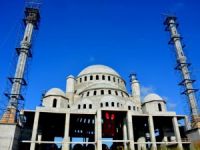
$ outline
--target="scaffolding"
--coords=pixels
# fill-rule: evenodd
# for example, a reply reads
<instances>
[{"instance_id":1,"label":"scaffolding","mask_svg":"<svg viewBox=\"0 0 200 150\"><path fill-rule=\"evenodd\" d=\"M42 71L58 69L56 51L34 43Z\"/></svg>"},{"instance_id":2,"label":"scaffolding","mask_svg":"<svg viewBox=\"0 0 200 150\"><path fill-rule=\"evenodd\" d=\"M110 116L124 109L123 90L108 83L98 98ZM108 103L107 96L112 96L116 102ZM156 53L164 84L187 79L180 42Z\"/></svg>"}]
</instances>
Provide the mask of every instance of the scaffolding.
<instances>
[{"instance_id":1,"label":"scaffolding","mask_svg":"<svg viewBox=\"0 0 200 150\"><path fill-rule=\"evenodd\" d=\"M38 30L39 28L40 17L39 6L39 1L28 1L26 2L25 11L25 16L23 20L25 27L24 34L19 47L16 48L17 59L18 58L15 71L14 76L10 77L8 77L8 81L9 81L11 86L9 90L9 92L5 92L4 95L8 98L8 102L7 107L3 106L5 111L0 121L2 123L17 123L19 118L20 118L20 111L23 109L24 105L24 100L23 91L24 87L28 84L25 78L26 73L28 69L28 64L29 58L32 58L32 49L31 51L32 46L32 42L34 30Z\"/></svg>"},{"instance_id":2,"label":"scaffolding","mask_svg":"<svg viewBox=\"0 0 200 150\"><path fill-rule=\"evenodd\" d=\"M170 33L170 39L168 43L168 44L173 45L174 45L176 53L177 60L177 64L175 68L175 69L179 71L182 76L182 80L178 85L183 87L184 89L182 93L181 91L181 94L186 95L188 99L190 107L190 115L192 124L192 128L199 128L200 126L199 112L197 102L196 94L195 93L199 90L195 88L194 89L193 83L196 81L191 78L190 70L189 68L191 65L191 63L188 63L185 55L183 50L184 50L185 45L183 44L182 43L182 39L183 39L180 34L179 34L177 29L179 25L177 22L177 18L178 17L174 16L167 15L165 20L164 23L165 27L166 25L165 31L171 32Z\"/></svg>"}]
</instances>

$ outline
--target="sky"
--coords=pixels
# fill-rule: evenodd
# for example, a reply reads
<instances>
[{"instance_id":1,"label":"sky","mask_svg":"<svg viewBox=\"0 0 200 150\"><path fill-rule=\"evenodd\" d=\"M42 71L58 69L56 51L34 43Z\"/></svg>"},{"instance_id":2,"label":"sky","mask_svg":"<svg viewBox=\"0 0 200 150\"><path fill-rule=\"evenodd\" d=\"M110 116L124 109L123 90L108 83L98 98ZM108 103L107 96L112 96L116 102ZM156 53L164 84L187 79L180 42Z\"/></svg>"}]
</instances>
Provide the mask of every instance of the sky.
<instances>
[{"instance_id":1,"label":"sky","mask_svg":"<svg viewBox=\"0 0 200 150\"><path fill-rule=\"evenodd\" d=\"M65 92L66 81L66 77L71 74L77 76L79 72L89 65L98 64L106 65L111 67L119 73L126 82L128 92L130 92L129 74L133 72L137 74L141 87L143 97L149 93L157 93L167 101L169 110L176 111L180 114L187 114L188 110L187 99L179 93L183 90L177 85L181 78L179 74L174 69L176 62L175 54L173 47L168 45L169 37L169 33L165 32L163 23L164 19L163 13L174 14L178 17L179 24L179 31L183 37L183 41L186 45L185 52L188 58L188 61L192 63L192 77L197 80L195 87L200 88L200 64L199 60L200 56L199 48L200 32L200 1L196 0L99 0L51 0L43 1L41 7L41 20L39 29L34 37L33 44L33 57L30 61L29 67L27 68L28 84L25 91L25 109L33 109L41 103L42 93L54 87L60 88ZM9 1L5 0L1 0L0 11L1 16L0 31L0 99L1 103L6 100L2 93L7 89L9 89L9 85L6 78L14 73L16 60L15 49L19 44L23 31L22 18L23 20L24 1L15 0Z\"/></svg>"}]
</instances>

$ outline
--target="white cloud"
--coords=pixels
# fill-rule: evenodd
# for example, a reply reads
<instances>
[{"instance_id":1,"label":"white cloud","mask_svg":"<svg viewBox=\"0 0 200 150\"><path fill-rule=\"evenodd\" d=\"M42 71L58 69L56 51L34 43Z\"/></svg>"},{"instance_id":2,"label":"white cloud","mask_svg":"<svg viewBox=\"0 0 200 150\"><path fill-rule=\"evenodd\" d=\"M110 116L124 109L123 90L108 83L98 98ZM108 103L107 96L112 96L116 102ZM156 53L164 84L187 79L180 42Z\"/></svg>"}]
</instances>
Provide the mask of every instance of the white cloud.
<instances>
[{"instance_id":1,"label":"white cloud","mask_svg":"<svg viewBox=\"0 0 200 150\"><path fill-rule=\"evenodd\" d=\"M155 90L156 89L152 86L141 86L141 93L142 97L143 97L148 94L153 93Z\"/></svg>"}]
</instances>

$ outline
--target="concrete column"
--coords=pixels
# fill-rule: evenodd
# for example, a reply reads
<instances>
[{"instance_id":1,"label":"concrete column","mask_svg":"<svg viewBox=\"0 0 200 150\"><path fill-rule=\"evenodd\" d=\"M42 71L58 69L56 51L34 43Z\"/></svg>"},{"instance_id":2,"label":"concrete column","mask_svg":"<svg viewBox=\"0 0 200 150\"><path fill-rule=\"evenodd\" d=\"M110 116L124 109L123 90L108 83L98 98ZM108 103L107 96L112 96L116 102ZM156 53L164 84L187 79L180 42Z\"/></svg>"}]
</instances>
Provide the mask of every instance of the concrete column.
<instances>
[{"instance_id":1,"label":"concrete column","mask_svg":"<svg viewBox=\"0 0 200 150\"><path fill-rule=\"evenodd\" d=\"M97 150L102 150L102 117L101 110L99 110L97 111L96 120L96 125L95 125L97 129L96 131L98 132L96 132L97 136L95 136L96 138L97 146Z\"/></svg>"},{"instance_id":2,"label":"concrete column","mask_svg":"<svg viewBox=\"0 0 200 150\"><path fill-rule=\"evenodd\" d=\"M135 149L134 146L134 135L133 128L132 117L131 112L128 111L127 115L127 119L128 133L128 139L131 141L129 147L130 150L134 150Z\"/></svg>"},{"instance_id":3,"label":"concrete column","mask_svg":"<svg viewBox=\"0 0 200 150\"><path fill-rule=\"evenodd\" d=\"M70 144L67 142L70 142L69 131L70 116L70 114L68 113L66 113L65 121L65 125L64 138L63 143L64 141L62 148L62 150L69 150Z\"/></svg>"},{"instance_id":4,"label":"concrete column","mask_svg":"<svg viewBox=\"0 0 200 150\"><path fill-rule=\"evenodd\" d=\"M123 140L125 140L124 143L124 149L126 150L127 148L127 126L126 119L124 119L123 126Z\"/></svg>"},{"instance_id":5,"label":"concrete column","mask_svg":"<svg viewBox=\"0 0 200 150\"><path fill-rule=\"evenodd\" d=\"M177 117L173 117L172 120L174 131L176 138L177 143L178 141L178 148L179 150L183 150L183 148L180 134L179 127L177 119Z\"/></svg>"},{"instance_id":6,"label":"concrete column","mask_svg":"<svg viewBox=\"0 0 200 150\"><path fill-rule=\"evenodd\" d=\"M39 112L36 110L34 118L33 130L32 131L31 143L30 150L35 150L35 143L38 129L38 125L40 112Z\"/></svg>"},{"instance_id":7,"label":"concrete column","mask_svg":"<svg viewBox=\"0 0 200 150\"><path fill-rule=\"evenodd\" d=\"M148 118L149 129L150 133L150 138L152 143L150 144L152 144L151 149L152 150L157 150L156 140L155 136L154 127L153 118L154 117L150 116Z\"/></svg>"}]
</instances>

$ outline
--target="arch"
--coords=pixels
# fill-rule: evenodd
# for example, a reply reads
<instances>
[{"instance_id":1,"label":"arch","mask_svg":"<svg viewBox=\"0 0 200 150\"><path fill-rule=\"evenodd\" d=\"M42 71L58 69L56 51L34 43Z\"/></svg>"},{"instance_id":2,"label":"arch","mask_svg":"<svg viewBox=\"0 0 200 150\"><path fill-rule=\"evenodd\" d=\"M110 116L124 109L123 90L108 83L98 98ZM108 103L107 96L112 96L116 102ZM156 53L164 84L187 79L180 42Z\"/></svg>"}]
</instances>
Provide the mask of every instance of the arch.
<instances>
[{"instance_id":1,"label":"arch","mask_svg":"<svg viewBox=\"0 0 200 150\"><path fill-rule=\"evenodd\" d=\"M52 107L54 107L54 109L57 105L57 99L53 99L53 103Z\"/></svg>"},{"instance_id":2,"label":"arch","mask_svg":"<svg viewBox=\"0 0 200 150\"><path fill-rule=\"evenodd\" d=\"M84 81L87 81L87 76L85 76L84 79Z\"/></svg>"},{"instance_id":3,"label":"arch","mask_svg":"<svg viewBox=\"0 0 200 150\"><path fill-rule=\"evenodd\" d=\"M86 109L86 104L83 104L83 109Z\"/></svg>"},{"instance_id":4,"label":"arch","mask_svg":"<svg viewBox=\"0 0 200 150\"><path fill-rule=\"evenodd\" d=\"M93 93L93 95L96 95L97 93L96 89Z\"/></svg>"},{"instance_id":5,"label":"arch","mask_svg":"<svg viewBox=\"0 0 200 150\"><path fill-rule=\"evenodd\" d=\"M104 90L101 90L101 95L104 95Z\"/></svg>"},{"instance_id":6,"label":"arch","mask_svg":"<svg viewBox=\"0 0 200 150\"><path fill-rule=\"evenodd\" d=\"M90 79L91 80L93 80L93 76L91 74Z\"/></svg>"},{"instance_id":7,"label":"arch","mask_svg":"<svg viewBox=\"0 0 200 150\"><path fill-rule=\"evenodd\" d=\"M105 106L108 107L109 105L108 101L107 103L106 101Z\"/></svg>"},{"instance_id":8,"label":"arch","mask_svg":"<svg viewBox=\"0 0 200 150\"><path fill-rule=\"evenodd\" d=\"M119 101L117 104L117 107L119 107Z\"/></svg>"},{"instance_id":9,"label":"arch","mask_svg":"<svg viewBox=\"0 0 200 150\"><path fill-rule=\"evenodd\" d=\"M105 76L103 74L102 76L102 80L105 80Z\"/></svg>"},{"instance_id":10,"label":"arch","mask_svg":"<svg viewBox=\"0 0 200 150\"><path fill-rule=\"evenodd\" d=\"M82 82L82 78L79 79L80 83Z\"/></svg>"},{"instance_id":11,"label":"arch","mask_svg":"<svg viewBox=\"0 0 200 150\"><path fill-rule=\"evenodd\" d=\"M111 106L114 107L114 102L111 102Z\"/></svg>"},{"instance_id":12,"label":"arch","mask_svg":"<svg viewBox=\"0 0 200 150\"><path fill-rule=\"evenodd\" d=\"M158 109L161 113L162 110L162 107L160 103L158 105Z\"/></svg>"},{"instance_id":13,"label":"arch","mask_svg":"<svg viewBox=\"0 0 200 150\"><path fill-rule=\"evenodd\" d=\"M87 92L87 96L89 96L90 92Z\"/></svg>"},{"instance_id":14,"label":"arch","mask_svg":"<svg viewBox=\"0 0 200 150\"><path fill-rule=\"evenodd\" d=\"M99 80L99 75L96 75L96 80Z\"/></svg>"},{"instance_id":15,"label":"arch","mask_svg":"<svg viewBox=\"0 0 200 150\"><path fill-rule=\"evenodd\" d=\"M109 82L111 78L109 77L111 76L108 76L108 80Z\"/></svg>"},{"instance_id":16,"label":"arch","mask_svg":"<svg viewBox=\"0 0 200 150\"><path fill-rule=\"evenodd\" d=\"M131 110L131 106L128 106L128 110Z\"/></svg>"},{"instance_id":17,"label":"arch","mask_svg":"<svg viewBox=\"0 0 200 150\"><path fill-rule=\"evenodd\" d=\"M108 94L111 94L111 90L108 90Z\"/></svg>"},{"instance_id":18,"label":"arch","mask_svg":"<svg viewBox=\"0 0 200 150\"><path fill-rule=\"evenodd\" d=\"M78 106L78 109L82 108L81 107L80 103Z\"/></svg>"},{"instance_id":19,"label":"arch","mask_svg":"<svg viewBox=\"0 0 200 150\"><path fill-rule=\"evenodd\" d=\"M113 78L113 82L115 82L116 81L114 76Z\"/></svg>"},{"instance_id":20,"label":"arch","mask_svg":"<svg viewBox=\"0 0 200 150\"><path fill-rule=\"evenodd\" d=\"M89 104L89 109L92 109L92 104Z\"/></svg>"},{"instance_id":21,"label":"arch","mask_svg":"<svg viewBox=\"0 0 200 150\"><path fill-rule=\"evenodd\" d=\"M115 93L118 97L118 92L116 91L115 92Z\"/></svg>"},{"instance_id":22,"label":"arch","mask_svg":"<svg viewBox=\"0 0 200 150\"><path fill-rule=\"evenodd\" d=\"M100 103L100 107L103 107L103 103Z\"/></svg>"}]
</instances>

